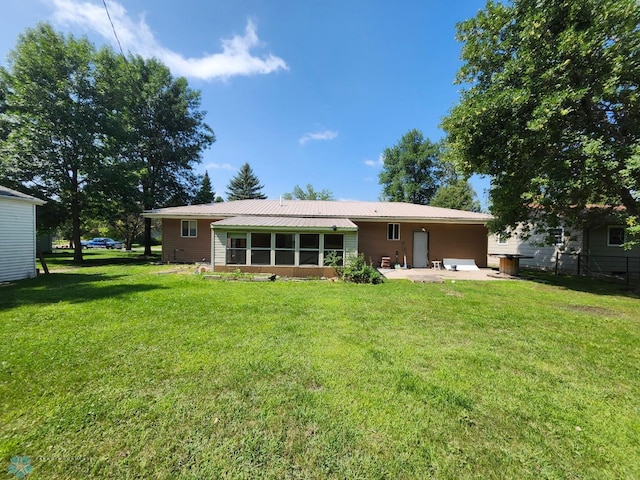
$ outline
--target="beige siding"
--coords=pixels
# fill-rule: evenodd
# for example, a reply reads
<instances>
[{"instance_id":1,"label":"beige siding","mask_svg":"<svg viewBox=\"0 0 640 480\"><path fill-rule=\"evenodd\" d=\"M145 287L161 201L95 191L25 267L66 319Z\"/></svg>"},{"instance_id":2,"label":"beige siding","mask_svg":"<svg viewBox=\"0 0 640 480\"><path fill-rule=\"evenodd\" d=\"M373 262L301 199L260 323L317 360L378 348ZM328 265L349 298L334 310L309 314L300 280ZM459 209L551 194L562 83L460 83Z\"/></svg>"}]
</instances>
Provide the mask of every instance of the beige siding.
<instances>
[{"instance_id":1,"label":"beige siding","mask_svg":"<svg viewBox=\"0 0 640 480\"><path fill-rule=\"evenodd\" d=\"M389 256L393 264L396 260L396 251L398 262L403 263L403 255L406 251L408 266L413 265L413 232L425 230L429 235L428 243L429 261L447 258L463 258L474 259L478 267L487 267L487 228L483 225L432 224L426 223L372 222L356 222L359 227L359 251L364 254L366 259L375 265L379 264L381 256ZM400 240L387 240L387 223L400 223Z\"/></svg>"},{"instance_id":2,"label":"beige siding","mask_svg":"<svg viewBox=\"0 0 640 480\"><path fill-rule=\"evenodd\" d=\"M213 245L213 263L214 267L226 265L226 252L227 236L227 232L224 231L214 230Z\"/></svg>"},{"instance_id":3,"label":"beige siding","mask_svg":"<svg viewBox=\"0 0 640 480\"><path fill-rule=\"evenodd\" d=\"M35 239L35 205L22 201L0 198L0 281L7 281L31 278L36 275L35 258L36 254Z\"/></svg>"}]
</instances>

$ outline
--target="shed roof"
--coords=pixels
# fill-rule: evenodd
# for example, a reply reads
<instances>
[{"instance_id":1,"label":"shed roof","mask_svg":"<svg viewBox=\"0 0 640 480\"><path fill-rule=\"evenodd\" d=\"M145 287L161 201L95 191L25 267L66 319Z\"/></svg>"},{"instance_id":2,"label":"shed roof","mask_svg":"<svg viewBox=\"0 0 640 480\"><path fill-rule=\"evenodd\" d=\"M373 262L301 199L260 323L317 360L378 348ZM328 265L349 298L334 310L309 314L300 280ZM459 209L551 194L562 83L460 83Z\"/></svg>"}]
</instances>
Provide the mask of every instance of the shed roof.
<instances>
[{"instance_id":1,"label":"shed roof","mask_svg":"<svg viewBox=\"0 0 640 480\"><path fill-rule=\"evenodd\" d=\"M333 218L346 218L353 221L378 220L432 221L442 223L461 223L484 224L493 217L487 214L398 202L323 201L301 200L240 200L236 201L176 207L170 207L146 211L143 216L154 218L223 218L239 216L266 217Z\"/></svg>"},{"instance_id":2,"label":"shed roof","mask_svg":"<svg viewBox=\"0 0 640 480\"><path fill-rule=\"evenodd\" d=\"M12 200L16 200L38 205L42 205L48 202L37 198L23 193L0 185L0 197L7 198Z\"/></svg>"}]
</instances>

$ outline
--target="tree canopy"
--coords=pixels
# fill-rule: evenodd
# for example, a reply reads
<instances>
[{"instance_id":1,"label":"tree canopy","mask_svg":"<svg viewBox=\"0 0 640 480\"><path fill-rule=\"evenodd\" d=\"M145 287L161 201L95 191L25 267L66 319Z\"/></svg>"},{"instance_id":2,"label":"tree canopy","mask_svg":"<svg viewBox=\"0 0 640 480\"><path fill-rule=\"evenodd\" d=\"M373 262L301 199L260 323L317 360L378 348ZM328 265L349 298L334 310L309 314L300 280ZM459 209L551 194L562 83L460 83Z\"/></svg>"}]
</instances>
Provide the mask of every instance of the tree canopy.
<instances>
[{"instance_id":1,"label":"tree canopy","mask_svg":"<svg viewBox=\"0 0 640 480\"><path fill-rule=\"evenodd\" d=\"M20 35L17 45L10 55L7 69L0 69L3 107L0 118L0 132L4 132L0 145L0 177L9 181L19 183L39 192L39 196L57 199L64 208L72 226L72 239L75 248L73 260L82 261L80 239L81 215L90 193L99 190L102 148L107 134L106 112L99 108L95 77L94 48L87 40L57 34L49 25L43 24Z\"/></svg>"},{"instance_id":2,"label":"tree canopy","mask_svg":"<svg viewBox=\"0 0 640 480\"><path fill-rule=\"evenodd\" d=\"M205 204L214 202L215 198L215 192L213 191L211 181L207 171L206 170L202 179L200 188L195 197L192 204Z\"/></svg>"},{"instance_id":3,"label":"tree canopy","mask_svg":"<svg viewBox=\"0 0 640 480\"><path fill-rule=\"evenodd\" d=\"M457 37L462 43L462 65L456 79L464 88L459 102L444 120L442 126L447 133L451 156L466 173L478 173L491 175L490 208L496 219L491 226L493 231L507 231L530 221L543 228L563 222L579 224L588 205L623 206L633 222L639 215L640 181L640 4L635 0L513 0L510 4L491 1L473 18L458 25Z\"/></svg>"},{"instance_id":4,"label":"tree canopy","mask_svg":"<svg viewBox=\"0 0 640 480\"><path fill-rule=\"evenodd\" d=\"M244 163L237 174L231 179L227 187L227 200L231 201L235 200L254 199L265 199L266 197L262 192L263 185L259 181L257 177L248 163Z\"/></svg>"},{"instance_id":5,"label":"tree canopy","mask_svg":"<svg viewBox=\"0 0 640 480\"><path fill-rule=\"evenodd\" d=\"M384 187L380 198L385 201L404 202L427 205L438 189L444 170L440 159L441 151L441 145L424 138L419 130L413 129L406 133L395 146L383 150L383 167L379 175L379 183Z\"/></svg>"},{"instance_id":6,"label":"tree canopy","mask_svg":"<svg viewBox=\"0 0 640 480\"><path fill-rule=\"evenodd\" d=\"M440 187L432 198L429 204L431 206L477 212L481 212L481 206L476 194L468 180L463 179L459 179L449 184L445 184Z\"/></svg>"},{"instance_id":7,"label":"tree canopy","mask_svg":"<svg viewBox=\"0 0 640 480\"><path fill-rule=\"evenodd\" d=\"M295 185L293 191L284 194L282 198L289 200L295 199L302 200L334 200L333 193L327 189L324 189L320 191L316 191L314 187L310 184L306 184L306 190L303 190L299 185Z\"/></svg>"},{"instance_id":8,"label":"tree canopy","mask_svg":"<svg viewBox=\"0 0 640 480\"><path fill-rule=\"evenodd\" d=\"M139 228L139 216L143 209L188 203L195 193L196 178L192 168L200 159L202 151L215 141L214 133L204 121L205 112L200 110L200 92L190 89L185 78L173 78L168 68L156 60L146 60L138 56L122 57L106 47L98 51L86 40L58 34L50 25L42 24L21 34L6 69L0 69L0 181L20 184L23 188L58 203L70 220L76 261L82 261L80 241L82 225L87 216L109 222L114 228L127 230L127 244ZM145 253L151 254L151 224L148 218L145 222Z\"/></svg>"}]
</instances>

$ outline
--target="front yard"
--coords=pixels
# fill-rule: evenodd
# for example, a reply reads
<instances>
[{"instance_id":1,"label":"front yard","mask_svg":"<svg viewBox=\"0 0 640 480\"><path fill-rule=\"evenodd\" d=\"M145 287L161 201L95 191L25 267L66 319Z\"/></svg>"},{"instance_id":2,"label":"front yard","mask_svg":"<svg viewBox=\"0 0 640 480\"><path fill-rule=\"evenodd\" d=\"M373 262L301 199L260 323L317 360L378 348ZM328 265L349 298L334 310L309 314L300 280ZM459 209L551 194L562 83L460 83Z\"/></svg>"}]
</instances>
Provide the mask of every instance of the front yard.
<instances>
[{"instance_id":1,"label":"front yard","mask_svg":"<svg viewBox=\"0 0 640 480\"><path fill-rule=\"evenodd\" d=\"M461 282L427 285L392 280L377 286L312 281L263 283L207 281L196 275L158 274L168 266L132 262L123 252L95 254L96 266L59 271L64 262L52 259L49 267L59 272L0 288L0 466L6 473L14 456L26 456L33 470L28 478L181 478L437 478L441 479L542 478L619 479L640 477L640 299L609 284L541 275L537 281ZM110 255L121 263L108 264Z\"/></svg>"}]
</instances>

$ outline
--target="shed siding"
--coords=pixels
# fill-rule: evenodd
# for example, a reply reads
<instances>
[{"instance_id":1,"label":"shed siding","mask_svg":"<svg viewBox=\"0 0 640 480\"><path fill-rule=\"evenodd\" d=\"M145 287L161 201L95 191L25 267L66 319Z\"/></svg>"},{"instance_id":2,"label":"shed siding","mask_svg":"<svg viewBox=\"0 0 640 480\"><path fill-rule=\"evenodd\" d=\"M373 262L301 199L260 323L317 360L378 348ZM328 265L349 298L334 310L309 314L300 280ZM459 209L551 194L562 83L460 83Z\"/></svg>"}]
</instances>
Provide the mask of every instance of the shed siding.
<instances>
[{"instance_id":1,"label":"shed siding","mask_svg":"<svg viewBox=\"0 0 640 480\"><path fill-rule=\"evenodd\" d=\"M7 281L31 278L36 275L35 258L36 254L35 239L35 205L3 198L0 202L0 281Z\"/></svg>"}]
</instances>

